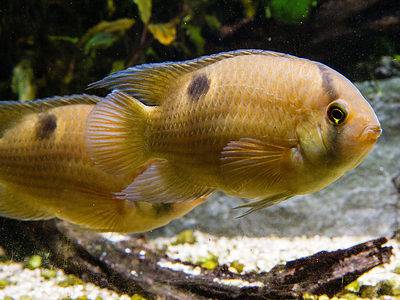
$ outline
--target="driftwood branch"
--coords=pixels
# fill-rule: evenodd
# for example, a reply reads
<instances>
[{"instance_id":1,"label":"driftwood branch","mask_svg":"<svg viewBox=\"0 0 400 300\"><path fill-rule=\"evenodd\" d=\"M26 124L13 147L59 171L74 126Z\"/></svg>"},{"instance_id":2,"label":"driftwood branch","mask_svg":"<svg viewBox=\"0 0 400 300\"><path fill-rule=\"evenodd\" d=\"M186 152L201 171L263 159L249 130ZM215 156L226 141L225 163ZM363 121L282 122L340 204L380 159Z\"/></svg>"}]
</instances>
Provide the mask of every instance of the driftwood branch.
<instances>
[{"instance_id":1,"label":"driftwood branch","mask_svg":"<svg viewBox=\"0 0 400 300\"><path fill-rule=\"evenodd\" d=\"M269 272L240 275L228 271L227 267L220 267L212 271L202 269L194 265L173 260L147 246L144 239L137 236L122 242L114 243L95 233L86 231L59 221L37 222L21 222L3 219L0 224L1 244L8 252L17 249L49 252L53 263L71 273L77 274L85 280L125 293L141 293L150 297L161 296L167 299L204 299L208 298L229 299L282 299L299 298L304 292L333 295L338 292L346 285L365 272L376 266L388 262L392 253L392 247L382 246L388 239L380 238L345 249L329 252L322 252L275 267Z\"/></svg>"}]
</instances>

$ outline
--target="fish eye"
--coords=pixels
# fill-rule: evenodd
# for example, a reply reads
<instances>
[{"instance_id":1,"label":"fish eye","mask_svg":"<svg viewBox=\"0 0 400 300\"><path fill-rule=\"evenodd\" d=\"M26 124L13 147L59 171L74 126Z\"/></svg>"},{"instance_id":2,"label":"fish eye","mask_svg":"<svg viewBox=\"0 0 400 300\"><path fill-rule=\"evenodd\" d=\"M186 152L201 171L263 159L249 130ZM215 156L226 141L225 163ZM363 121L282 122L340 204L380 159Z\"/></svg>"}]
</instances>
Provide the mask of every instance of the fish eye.
<instances>
[{"instance_id":1,"label":"fish eye","mask_svg":"<svg viewBox=\"0 0 400 300\"><path fill-rule=\"evenodd\" d=\"M346 120L347 116L347 111L336 103L331 105L330 105L327 111L327 114L328 118L333 125L339 125L343 123Z\"/></svg>"}]
</instances>

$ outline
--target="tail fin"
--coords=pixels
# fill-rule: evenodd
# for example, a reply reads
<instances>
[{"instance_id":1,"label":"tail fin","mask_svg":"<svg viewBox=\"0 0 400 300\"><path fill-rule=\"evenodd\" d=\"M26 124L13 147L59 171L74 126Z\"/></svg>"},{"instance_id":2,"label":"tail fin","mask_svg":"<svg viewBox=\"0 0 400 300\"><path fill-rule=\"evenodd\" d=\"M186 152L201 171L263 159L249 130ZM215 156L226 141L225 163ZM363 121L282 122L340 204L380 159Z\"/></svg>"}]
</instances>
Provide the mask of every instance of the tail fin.
<instances>
[{"instance_id":1,"label":"tail fin","mask_svg":"<svg viewBox=\"0 0 400 300\"><path fill-rule=\"evenodd\" d=\"M87 123L86 140L90 157L100 168L109 173L117 175L128 175L132 172L136 172L137 168L147 162L149 156L144 135L145 127L148 122L149 108L140 102L124 93L118 91L114 91L103 100L96 105L89 115Z\"/></svg>"}]
</instances>

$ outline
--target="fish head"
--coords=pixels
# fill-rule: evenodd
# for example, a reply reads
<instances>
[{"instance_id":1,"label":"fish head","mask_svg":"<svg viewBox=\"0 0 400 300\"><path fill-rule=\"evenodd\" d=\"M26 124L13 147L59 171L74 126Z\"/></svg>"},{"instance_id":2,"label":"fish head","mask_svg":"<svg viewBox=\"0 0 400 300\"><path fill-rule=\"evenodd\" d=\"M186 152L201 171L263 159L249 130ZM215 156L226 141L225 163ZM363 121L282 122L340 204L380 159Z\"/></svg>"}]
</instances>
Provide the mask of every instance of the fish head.
<instances>
[{"instance_id":1,"label":"fish head","mask_svg":"<svg viewBox=\"0 0 400 300\"><path fill-rule=\"evenodd\" d=\"M379 122L373 110L367 101L361 95L356 97L344 99L339 98L328 105L325 112L325 120L327 131L325 138L325 142L331 156L329 160L330 164L337 164L348 169L356 167L366 156L371 150L381 134L382 130Z\"/></svg>"},{"instance_id":2,"label":"fish head","mask_svg":"<svg viewBox=\"0 0 400 300\"><path fill-rule=\"evenodd\" d=\"M329 79L322 79L321 90L314 95L314 101L309 103L309 112L307 120L304 121L305 125L300 125L298 132L301 147L305 157L315 166L323 168L331 174L332 179L336 179L362 162L362 161L371 150L381 134L382 130L378 119L373 109L368 102L351 82L339 73L325 66L324 72L328 72Z\"/></svg>"}]
</instances>

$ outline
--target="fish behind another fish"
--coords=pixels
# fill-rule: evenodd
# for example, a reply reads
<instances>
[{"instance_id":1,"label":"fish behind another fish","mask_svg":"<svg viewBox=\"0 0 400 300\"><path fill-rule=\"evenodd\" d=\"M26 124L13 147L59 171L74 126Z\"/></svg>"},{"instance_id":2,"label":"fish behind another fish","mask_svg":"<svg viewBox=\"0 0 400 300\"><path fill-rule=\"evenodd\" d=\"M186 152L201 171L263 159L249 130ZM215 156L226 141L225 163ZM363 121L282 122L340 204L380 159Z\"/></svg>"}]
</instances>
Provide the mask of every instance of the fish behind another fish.
<instances>
[{"instance_id":1,"label":"fish behind another fish","mask_svg":"<svg viewBox=\"0 0 400 300\"><path fill-rule=\"evenodd\" d=\"M204 198L178 204L166 204L134 203L114 198L114 193L122 189L135 178L135 174L127 176L117 176L111 175L96 167L87 154L85 139L85 129L88 115L100 98L86 95L74 95L66 97L56 97L38 101L20 103L16 102L4 102L0 106L0 131L2 135L0 142L0 215L23 220L33 220L59 218L99 231L142 232L164 225L188 212L195 206L202 203ZM140 168L135 171L140 174Z\"/></svg>"},{"instance_id":2,"label":"fish behind another fish","mask_svg":"<svg viewBox=\"0 0 400 300\"><path fill-rule=\"evenodd\" d=\"M0 117L4 115L3 136L0 141L0 182L3 194L0 204L1 214L15 218L34 219L58 217L96 230L130 232L145 231L165 224L201 203L214 191L220 190L230 195L254 200L243 206L249 207L248 213L292 197L317 191L328 185L359 164L372 148L381 133L380 124L372 108L352 83L337 72L320 63L280 53L258 50L239 50L199 58L191 61L141 65L115 73L91 85L92 88L109 88L114 90L103 99L92 96L70 96L26 104L8 103L0 106Z\"/></svg>"}]
</instances>

